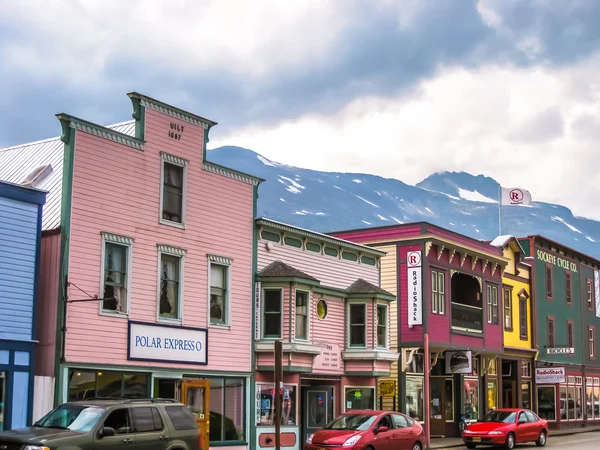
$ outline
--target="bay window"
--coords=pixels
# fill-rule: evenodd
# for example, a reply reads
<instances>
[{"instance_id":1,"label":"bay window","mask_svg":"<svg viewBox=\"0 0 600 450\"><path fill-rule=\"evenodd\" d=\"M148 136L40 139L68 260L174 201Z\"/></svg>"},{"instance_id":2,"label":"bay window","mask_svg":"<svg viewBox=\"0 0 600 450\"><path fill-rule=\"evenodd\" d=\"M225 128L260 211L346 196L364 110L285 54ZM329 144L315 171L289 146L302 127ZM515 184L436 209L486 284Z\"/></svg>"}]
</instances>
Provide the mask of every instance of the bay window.
<instances>
[{"instance_id":1,"label":"bay window","mask_svg":"<svg viewBox=\"0 0 600 450\"><path fill-rule=\"evenodd\" d=\"M309 336L309 292L296 290L295 315L295 339L308 340Z\"/></svg>"},{"instance_id":2,"label":"bay window","mask_svg":"<svg viewBox=\"0 0 600 450\"><path fill-rule=\"evenodd\" d=\"M377 304L377 347L381 347L383 348L387 347L387 333L388 313L388 309L387 305L381 304Z\"/></svg>"},{"instance_id":3,"label":"bay window","mask_svg":"<svg viewBox=\"0 0 600 450\"><path fill-rule=\"evenodd\" d=\"M349 310L349 347L366 347L366 304L362 303L349 304L348 312Z\"/></svg>"},{"instance_id":4,"label":"bay window","mask_svg":"<svg viewBox=\"0 0 600 450\"><path fill-rule=\"evenodd\" d=\"M264 302L263 313L263 338L273 338L277 339L282 337L282 309L283 289L265 289L263 293Z\"/></svg>"}]
</instances>

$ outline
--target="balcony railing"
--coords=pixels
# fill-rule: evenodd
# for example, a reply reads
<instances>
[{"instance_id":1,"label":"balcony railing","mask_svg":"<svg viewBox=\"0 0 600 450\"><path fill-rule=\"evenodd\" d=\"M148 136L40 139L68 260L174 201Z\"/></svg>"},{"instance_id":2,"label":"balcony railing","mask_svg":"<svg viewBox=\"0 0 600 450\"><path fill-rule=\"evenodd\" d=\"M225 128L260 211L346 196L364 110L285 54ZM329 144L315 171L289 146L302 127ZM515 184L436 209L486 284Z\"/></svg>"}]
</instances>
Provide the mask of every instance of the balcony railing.
<instances>
[{"instance_id":1,"label":"balcony railing","mask_svg":"<svg viewBox=\"0 0 600 450\"><path fill-rule=\"evenodd\" d=\"M475 333L483 333L483 310L482 308L470 306L458 303L452 302L451 305L452 329Z\"/></svg>"}]
</instances>

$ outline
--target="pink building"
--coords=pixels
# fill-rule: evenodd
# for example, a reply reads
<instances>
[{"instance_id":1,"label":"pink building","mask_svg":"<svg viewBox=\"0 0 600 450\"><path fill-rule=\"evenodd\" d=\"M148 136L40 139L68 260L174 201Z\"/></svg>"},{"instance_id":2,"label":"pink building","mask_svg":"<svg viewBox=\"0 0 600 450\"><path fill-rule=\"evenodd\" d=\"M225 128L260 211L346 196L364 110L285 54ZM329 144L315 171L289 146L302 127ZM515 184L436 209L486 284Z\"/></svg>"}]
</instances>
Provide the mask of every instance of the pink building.
<instances>
[{"instance_id":1,"label":"pink building","mask_svg":"<svg viewBox=\"0 0 600 450\"><path fill-rule=\"evenodd\" d=\"M253 243L257 190L260 179L208 162L205 152L209 129L217 123L139 94L131 92L135 120L107 128L62 113L57 116L62 126L62 138L17 147L2 153L1 166L18 168L9 173L17 183L33 175L33 185L50 191L44 213L39 317L46 318L39 326L40 345L36 363L35 412L37 418L56 403L95 397L172 397L192 404L207 443L247 449L251 436L249 401L252 390L252 319Z\"/></svg>"},{"instance_id":2,"label":"pink building","mask_svg":"<svg viewBox=\"0 0 600 450\"><path fill-rule=\"evenodd\" d=\"M255 304L256 402L257 448L274 447L274 353L274 340L283 341L284 391L282 426L282 449L301 449L307 435L326 424L337 415L349 409L374 409L379 407L377 379L382 376L389 376L392 362L398 360L398 354L390 350L390 304L395 302L395 296L380 288L380 264L385 252L372 248L265 219L255 221L258 229L257 278L255 289Z\"/></svg>"}]
</instances>

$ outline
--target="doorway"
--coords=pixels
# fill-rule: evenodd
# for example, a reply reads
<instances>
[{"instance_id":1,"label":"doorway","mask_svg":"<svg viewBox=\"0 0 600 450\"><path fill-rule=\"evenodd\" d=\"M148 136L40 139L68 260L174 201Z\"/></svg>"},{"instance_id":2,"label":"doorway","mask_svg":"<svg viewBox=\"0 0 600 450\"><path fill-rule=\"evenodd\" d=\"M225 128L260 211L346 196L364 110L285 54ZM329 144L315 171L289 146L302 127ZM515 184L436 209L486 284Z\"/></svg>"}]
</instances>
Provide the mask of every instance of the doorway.
<instances>
[{"instance_id":1,"label":"doorway","mask_svg":"<svg viewBox=\"0 0 600 450\"><path fill-rule=\"evenodd\" d=\"M189 408L197 423L200 431L201 447L202 450L208 450L210 439L209 431L210 419L210 380L197 380L189 379L181 381L181 402Z\"/></svg>"},{"instance_id":2,"label":"doorway","mask_svg":"<svg viewBox=\"0 0 600 450\"><path fill-rule=\"evenodd\" d=\"M502 408L515 408L519 407L518 402L517 383L518 379L517 366L517 361L509 360L502 360Z\"/></svg>"},{"instance_id":3,"label":"doorway","mask_svg":"<svg viewBox=\"0 0 600 450\"><path fill-rule=\"evenodd\" d=\"M453 378L438 378L432 377L430 382L431 384L430 389L431 393L430 400L430 412L431 436L446 436L447 432L447 422L452 420L454 414L453 389Z\"/></svg>"},{"instance_id":4,"label":"doorway","mask_svg":"<svg viewBox=\"0 0 600 450\"><path fill-rule=\"evenodd\" d=\"M319 429L324 427L334 419L335 410L334 405L334 386L329 386L312 385L314 386L302 387L302 408L302 442L306 442L307 435L315 432Z\"/></svg>"}]
</instances>

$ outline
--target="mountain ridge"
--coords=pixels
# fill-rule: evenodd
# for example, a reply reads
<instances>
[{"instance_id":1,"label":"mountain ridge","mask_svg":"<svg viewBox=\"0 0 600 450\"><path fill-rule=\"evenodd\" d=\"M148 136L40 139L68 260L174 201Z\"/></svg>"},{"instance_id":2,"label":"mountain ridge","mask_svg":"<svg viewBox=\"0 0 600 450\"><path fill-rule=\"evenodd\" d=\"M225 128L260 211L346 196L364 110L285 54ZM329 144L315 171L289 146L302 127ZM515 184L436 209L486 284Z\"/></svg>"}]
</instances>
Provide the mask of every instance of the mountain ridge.
<instances>
[{"instance_id":1,"label":"mountain ridge","mask_svg":"<svg viewBox=\"0 0 600 450\"><path fill-rule=\"evenodd\" d=\"M600 222L587 218L575 216L567 206L536 201L532 206L506 206L501 209L502 230L498 230L498 183L492 178L483 174L473 175L466 172L435 172L413 186L397 179L358 173L326 172L286 165L269 159L252 150L234 146L225 146L207 151L207 160L266 179L259 187L258 215L264 217L320 232L327 232L424 221L479 240L490 241L499 235L511 234L516 236L541 235L600 260Z\"/></svg>"}]
</instances>

